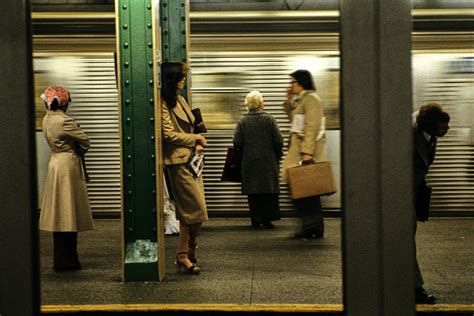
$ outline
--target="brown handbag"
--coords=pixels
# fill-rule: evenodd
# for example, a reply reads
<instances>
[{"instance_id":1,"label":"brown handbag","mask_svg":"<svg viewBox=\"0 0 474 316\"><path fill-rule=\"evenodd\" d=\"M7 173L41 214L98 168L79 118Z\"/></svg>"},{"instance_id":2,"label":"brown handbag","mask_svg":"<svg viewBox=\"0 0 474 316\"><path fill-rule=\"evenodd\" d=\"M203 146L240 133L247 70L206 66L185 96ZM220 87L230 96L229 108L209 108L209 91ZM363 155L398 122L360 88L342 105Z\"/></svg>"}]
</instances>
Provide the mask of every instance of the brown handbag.
<instances>
[{"instance_id":1,"label":"brown handbag","mask_svg":"<svg viewBox=\"0 0 474 316\"><path fill-rule=\"evenodd\" d=\"M331 166L329 161L323 161L319 162L304 164L287 169L289 186L292 199L297 199L314 196L328 196L337 192L332 172Z\"/></svg>"}]
</instances>

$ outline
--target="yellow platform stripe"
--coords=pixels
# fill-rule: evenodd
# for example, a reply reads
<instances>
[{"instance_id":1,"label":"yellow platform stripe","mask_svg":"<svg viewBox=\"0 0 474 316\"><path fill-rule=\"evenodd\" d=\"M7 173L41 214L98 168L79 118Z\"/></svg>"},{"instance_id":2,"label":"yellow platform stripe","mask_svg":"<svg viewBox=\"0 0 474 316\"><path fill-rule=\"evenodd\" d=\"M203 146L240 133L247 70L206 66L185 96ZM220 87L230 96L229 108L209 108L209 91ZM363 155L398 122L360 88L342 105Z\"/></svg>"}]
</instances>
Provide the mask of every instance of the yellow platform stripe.
<instances>
[{"instance_id":1,"label":"yellow platform stripe","mask_svg":"<svg viewBox=\"0 0 474 316\"><path fill-rule=\"evenodd\" d=\"M41 310L42 313L50 314L67 312L69 313L91 311L114 312L127 312L180 311L207 311L244 312L293 312L297 313L301 312L326 313L338 313L343 312L343 304L262 304L254 305L232 304L105 304L103 305L42 305ZM474 312L474 304L437 304L433 305L417 305L416 310L419 312Z\"/></svg>"},{"instance_id":2,"label":"yellow platform stripe","mask_svg":"<svg viewBox=\"0 0 474 316\"><path fill-rule=\"evenodd\" d=\"M470 313L468 312L474 313L474 304L436 304L432 305L417 305L416 311L420 312L455 312Z\"/></svg>"},{"instance_id":3,"label":"yellow platform stripe","mask_svg":"<svg viewBox=\"0 0 474 316\"><path fill-rule=\"evenodd\" d=\"M331 313L342 312L343 308L342 304L265 304L254 305L234 304L107 304L105 305L44 305L40 308L42 313L74 312L89 311L118 312L140 312L163 311L202 311L255 312L261 311L270 312L322 312Z\"/></svg>"}]
</instances>

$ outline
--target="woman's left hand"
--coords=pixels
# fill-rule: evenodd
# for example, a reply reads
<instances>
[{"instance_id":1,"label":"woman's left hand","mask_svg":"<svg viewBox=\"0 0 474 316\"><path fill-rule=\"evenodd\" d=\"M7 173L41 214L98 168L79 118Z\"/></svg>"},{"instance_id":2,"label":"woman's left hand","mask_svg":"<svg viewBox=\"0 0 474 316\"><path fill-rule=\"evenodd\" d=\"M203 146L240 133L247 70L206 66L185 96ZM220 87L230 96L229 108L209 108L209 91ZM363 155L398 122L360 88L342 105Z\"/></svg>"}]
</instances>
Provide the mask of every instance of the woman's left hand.
<instances>
[{"instance_id":1,"label":"woman's left hand","mask_svg":"<svg viewBox=\"0 0 474 316\"><path fill-rule=\"evenodd\" d=\"M195 153L197 154L201 154L204 149L204 147L200 144L196 144L195 147Z\"/></svg>"}]
</instances>

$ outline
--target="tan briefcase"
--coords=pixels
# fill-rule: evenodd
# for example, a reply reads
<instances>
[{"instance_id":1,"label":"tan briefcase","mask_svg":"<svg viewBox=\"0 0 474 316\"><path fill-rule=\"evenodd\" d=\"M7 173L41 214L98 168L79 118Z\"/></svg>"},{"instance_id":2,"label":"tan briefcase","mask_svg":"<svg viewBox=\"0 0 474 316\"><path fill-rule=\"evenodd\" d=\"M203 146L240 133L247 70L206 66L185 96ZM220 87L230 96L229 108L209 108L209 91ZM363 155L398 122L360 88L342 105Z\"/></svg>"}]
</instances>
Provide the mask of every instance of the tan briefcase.
<instances>
[{"instance_id":1,"label":"tan briefcase","mask_svg":"<svg viewBox=\"0 0 474 316\"><path fill-rule=\"evenodd\" d=\"M288 180L292 199L296 199L314 196L322 196L324 195L329 196L337 192L332 172L330 162L328 161L315 162L317 163L306 164L290 168L288 168Z\"/></svg>"}]
</instances>

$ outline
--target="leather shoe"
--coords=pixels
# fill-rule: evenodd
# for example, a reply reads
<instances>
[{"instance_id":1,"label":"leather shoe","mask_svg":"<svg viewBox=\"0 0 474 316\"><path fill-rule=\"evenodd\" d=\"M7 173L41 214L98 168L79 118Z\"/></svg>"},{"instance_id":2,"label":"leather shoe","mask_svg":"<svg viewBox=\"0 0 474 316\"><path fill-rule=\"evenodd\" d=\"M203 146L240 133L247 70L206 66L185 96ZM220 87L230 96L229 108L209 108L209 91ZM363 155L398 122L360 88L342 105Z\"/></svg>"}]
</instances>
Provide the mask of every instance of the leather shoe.
<instances>
[{"instance_id":1,"label":"leather shoe","mask_svg":"<svg viewBox=\"0 0 474 316\"><path fill-rule=\"evenodd\" d=\"M258 221L252 220L251 223L252 228L257 229L261 227L260 225L262 224Z\"/></svg>"},{"instance_id":2,"label":"leather shoe","mask_svg":"<svg viewBox=\"0 0 474 316\"><path fill-rule=\"evenodd\" d=\"M425 289L422 287L417 287L415 290L415 295L416 303L419 304L434 304L436 300L436 297L432 295L427 293Z\"/></svg>"},{"instance_id":3,"label":"leather shoe","mask_svg":"<svg viewBox=\"0 0 474 316\"><path fill-rule=\"evenodd\" d=\"M323 234L319 233L310 232L302 231L295 234L294 237L298 239L301 238L303 239L304 238L308 239L313 238L323 238Z\"/></svg>"},{"instance_id":4,"label":"leather shoe","mask_svg":"<svg viewBox=\"0 0 474 316\"><path fill-rule=\"evenodd\" d=\"M274 229L275 227L273 223L269 222L263 222L261 223L264 228L267 229Z\"/></svg>"}]
</instances>

